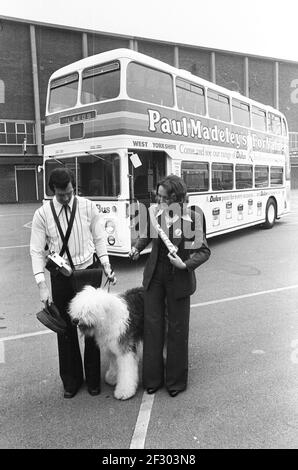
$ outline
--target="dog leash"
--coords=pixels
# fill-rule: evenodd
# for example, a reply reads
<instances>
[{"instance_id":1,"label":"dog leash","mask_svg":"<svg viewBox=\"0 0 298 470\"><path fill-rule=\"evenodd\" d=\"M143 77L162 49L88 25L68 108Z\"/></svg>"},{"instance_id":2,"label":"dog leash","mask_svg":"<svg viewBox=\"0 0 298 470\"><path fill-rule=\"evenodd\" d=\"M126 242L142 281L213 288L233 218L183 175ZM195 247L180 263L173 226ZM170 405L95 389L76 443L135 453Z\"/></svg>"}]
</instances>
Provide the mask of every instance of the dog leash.
<instances>
[{"instance_id":1,"label":"dog leash","mask_svg":"<svg viewBox=\"0 0 298 470\"><path fill-rule=\"evenodd\" d=\"M106 281L103 287L104 289L107 286L107 291L110 292L111 280L108 276L106 280ZM111 275L115 274L113 269L112 268ZM108 284L108 286L106 285Z\"/></svg>"}]
</instances>

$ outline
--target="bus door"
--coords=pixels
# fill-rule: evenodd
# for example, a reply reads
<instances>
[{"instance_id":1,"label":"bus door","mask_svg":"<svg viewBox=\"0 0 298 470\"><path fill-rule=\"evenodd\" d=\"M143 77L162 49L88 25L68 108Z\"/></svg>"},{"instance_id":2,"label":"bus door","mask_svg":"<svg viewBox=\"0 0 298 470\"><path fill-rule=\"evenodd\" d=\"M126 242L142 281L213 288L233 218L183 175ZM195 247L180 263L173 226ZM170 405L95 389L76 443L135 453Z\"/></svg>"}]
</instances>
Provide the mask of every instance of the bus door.
<instances>
[{"instance_id":1,"label":"bus door","mask_svg":"<svg viewBox=\"0 0 298 470\"><path fill-rule=\"evenodd\" d=\"M155 202L155 191L158 181L165 176L167 154L164 152L138 151L136 152L129 152L129 154L136 153L139 158L139 166L135 167L132 163L131 158L129 163L130 167L131 181L130 189L131 193L131 199L141 202L147 206Z\"/></svg>"},{"instance_id":2,"label":"bus door","mask_svg":"<svg viewBox=\"0 0 298 470\"><path fill-rule=\"evenodd\" d=\"M130 186L130 199L134 204L134 209L131 214L131 222L136 224L136 217L135 210L139 207L141 203L148 208L150 204L155 203L156 197L155 192L158 181L165 176L167 154L164 152L140 151L138 150L137 152L129 151L129 155L138 155L137 165L132 164L135 162L134 158L129 158ZM132 234L132 243L135 237ZM137 226L139 228L139 220ZM140 214L139 209L137 214Z\"/></svg>"}]
</instances>

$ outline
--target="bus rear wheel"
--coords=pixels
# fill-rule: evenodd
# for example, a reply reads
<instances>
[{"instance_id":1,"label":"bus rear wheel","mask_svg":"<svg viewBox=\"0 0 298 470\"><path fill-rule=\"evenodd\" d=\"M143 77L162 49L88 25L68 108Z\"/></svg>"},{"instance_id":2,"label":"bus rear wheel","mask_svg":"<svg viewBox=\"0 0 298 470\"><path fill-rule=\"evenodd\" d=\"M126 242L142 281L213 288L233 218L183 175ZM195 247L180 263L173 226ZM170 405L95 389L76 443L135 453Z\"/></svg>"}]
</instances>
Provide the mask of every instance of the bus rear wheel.
<instances>
[{"instance_id":1,"label":"bus rear wheel","mask_svg":"<svg viewBox=\"0 0 298 470\"><path fill-rule=\"evenodd\" d=\"M269 229L273 227L274 226L277 214L276 213L276 204L274 200L273 199L269 199L266 206L266 218L265 222L263 226L265 229Z\"/></svg>"}]
</instances>

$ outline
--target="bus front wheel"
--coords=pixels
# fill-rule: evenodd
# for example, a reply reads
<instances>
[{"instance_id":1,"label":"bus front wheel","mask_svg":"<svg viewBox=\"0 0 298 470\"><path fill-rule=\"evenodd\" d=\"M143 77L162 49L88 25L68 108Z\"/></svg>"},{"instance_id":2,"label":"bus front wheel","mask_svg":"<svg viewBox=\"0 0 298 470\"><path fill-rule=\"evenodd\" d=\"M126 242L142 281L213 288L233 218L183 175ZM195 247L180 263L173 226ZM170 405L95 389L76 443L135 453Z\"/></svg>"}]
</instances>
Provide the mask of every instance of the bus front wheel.
<instances>
[{"instance_id":1,"label":"bus front wheel","mask_svg":"<svg viewBox=\"0 0 298 470\"><path fill-rule=\"evenodd\" d=\"M269 199L266 206L266 217L265 222L263 226L265 229L269 229L273 227L274 225L277 214L276 213L276 204L274 200L273 199Z\"/></svg>"}]
</instances>

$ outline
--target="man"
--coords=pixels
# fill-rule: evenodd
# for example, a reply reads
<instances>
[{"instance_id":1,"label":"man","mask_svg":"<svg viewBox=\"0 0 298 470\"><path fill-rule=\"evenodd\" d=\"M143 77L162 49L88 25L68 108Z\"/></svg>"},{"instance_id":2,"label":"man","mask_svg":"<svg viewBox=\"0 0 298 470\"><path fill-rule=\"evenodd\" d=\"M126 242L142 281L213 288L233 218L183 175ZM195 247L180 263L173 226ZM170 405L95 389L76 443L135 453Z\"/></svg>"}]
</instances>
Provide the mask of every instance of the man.
<instances>
[{"instance_id":1,"label":"man","mask_svg":"<svg viewBox=\"0 0 298 470\"><path fill-rule=\"evenodd\" d=\"M94 261L94 253L96 253L103 267L105 274L113 284L117 283L109 262L103 231L100 224L100 216L95 203L82 197L76 196L76 210L72 228L68 242L69 253L76 270L87 269L98 266L98 262ZM75 294L71 278L59 273L55 275L51 274L51 286L53 301L68 325L65 334L57 334L60 375L64 386L64 398L71 398L76 394L83 382L83 368L76 327L71 323L67 310L69 302ZM49 288L46 284L44 270L45 248L47 244L50 252L60 253L63 244L51 208L49 201L35 211L32 224L30 247L33 271L38 288L41 302L45 304L52 302ZM55 169L50 173L49 186L54 194L53 203L62 231L65 236L75 200L74 191L75 181L71 171L64 167ZM91 395L98 395L100 391L100 352L93 338L86 338L85 342L84 361L85 374L88 390ZM67 252L62 257L69 263Z\"/></svg>"}]
</instances>

